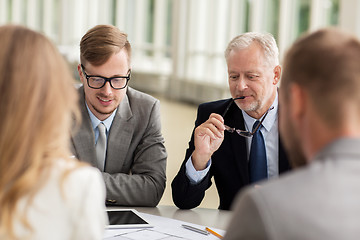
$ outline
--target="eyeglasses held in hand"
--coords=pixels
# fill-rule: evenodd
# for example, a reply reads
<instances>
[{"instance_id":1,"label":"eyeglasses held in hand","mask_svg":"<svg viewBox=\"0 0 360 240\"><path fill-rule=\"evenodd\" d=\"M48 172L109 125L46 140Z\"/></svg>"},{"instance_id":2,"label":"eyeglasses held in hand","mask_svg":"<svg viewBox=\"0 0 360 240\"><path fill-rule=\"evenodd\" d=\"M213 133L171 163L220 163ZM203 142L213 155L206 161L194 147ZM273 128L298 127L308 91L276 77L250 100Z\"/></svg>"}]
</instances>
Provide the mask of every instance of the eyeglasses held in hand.
<instances>
[{"instance_id":1,"label":"eyeglasses held in hand","mask_svg":"<svg viewBox=\"0 0 360 240\"><path fill-rule=\"evenodd\" d=\"M105 86L106 82L109 82L111 87L118 90L126 87L130 78L131 71L129 68L127 75L128 76L119 76L108 78L100 76L92 75L88 75L85 73L85 69L83 65L81 63L81 68L84 75L87 80L87 83L89 87L95 89L99 89Z\"/></svg>"},{"instance_id":2,"label":"eyeglasses held in hand","mask_svg":"<svg viewBox=\"0 0 360 240\"><path fill-rule=\"evenodd\" d=\"M266 112L256 127L252 132L243 130L239 130L239 129L232 128L226 125L223 126L225 126L225 130L231 133L235 132L239 135L245 137L250 137L255 134L255 133L261 125L263 122L265 118L270 110L274 109L274 106L271 106ZM230 107L235 100L239 99L243 99L245 97L240 97L238 98L234 98L229 104L222 115L223 119L224 118Z\"/></svg>"}]
</instances>

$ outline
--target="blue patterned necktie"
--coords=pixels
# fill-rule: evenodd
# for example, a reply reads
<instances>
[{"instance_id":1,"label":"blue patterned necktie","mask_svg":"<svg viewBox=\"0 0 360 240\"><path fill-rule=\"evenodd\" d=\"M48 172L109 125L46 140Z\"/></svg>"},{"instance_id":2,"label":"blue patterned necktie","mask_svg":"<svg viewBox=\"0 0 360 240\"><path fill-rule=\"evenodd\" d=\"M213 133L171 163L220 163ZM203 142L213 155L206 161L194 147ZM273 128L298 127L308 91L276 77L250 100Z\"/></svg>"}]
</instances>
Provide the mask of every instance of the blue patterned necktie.
<instances>
[{"instance_id":1,"label":"blue patterned necktie","mask_svg":"<svg viewBox=\"0 0 360 240\"><path fill-rule=\"evenodd\" d=\"M249 160L250 180L250 184L267 178L267 161L265 144L263 136L260 130L262 126L260 126L254 134L252 138L250 153ZM253 131L259 123L259 121L256 121L253 126Z\"/></svg>"}]
</instances>

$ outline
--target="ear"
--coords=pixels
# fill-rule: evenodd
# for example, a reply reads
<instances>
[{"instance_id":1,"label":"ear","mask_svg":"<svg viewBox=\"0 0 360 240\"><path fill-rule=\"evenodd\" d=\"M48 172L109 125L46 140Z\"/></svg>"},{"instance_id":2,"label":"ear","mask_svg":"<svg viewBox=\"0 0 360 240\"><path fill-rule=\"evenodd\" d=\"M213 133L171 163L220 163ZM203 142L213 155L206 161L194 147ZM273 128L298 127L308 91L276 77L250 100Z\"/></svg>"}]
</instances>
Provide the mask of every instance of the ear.
<instances>
[{"instance_id":1,"label":"ear","mask_svg":"<svg viewBox=\"0 0 360 240\"><path fill-rule=\"evenodd\" d=\"M279 83L281 75L281 70L282 70L280 65L278 65L274 68L273 72L274 70L274 76L273 85L277 85Z\"/></svg>"},{"instance_id":2,"label":"ear","mask_svg":"<svg viewBox=\"0 0 360 240\"><path fill-rule=\"evenodd\" d=\"M81 68L81 64L78 64L77 68L80 80L81 80L82 84L84 84L84 78L83 73Z\"/></svg>"}]
</instances>

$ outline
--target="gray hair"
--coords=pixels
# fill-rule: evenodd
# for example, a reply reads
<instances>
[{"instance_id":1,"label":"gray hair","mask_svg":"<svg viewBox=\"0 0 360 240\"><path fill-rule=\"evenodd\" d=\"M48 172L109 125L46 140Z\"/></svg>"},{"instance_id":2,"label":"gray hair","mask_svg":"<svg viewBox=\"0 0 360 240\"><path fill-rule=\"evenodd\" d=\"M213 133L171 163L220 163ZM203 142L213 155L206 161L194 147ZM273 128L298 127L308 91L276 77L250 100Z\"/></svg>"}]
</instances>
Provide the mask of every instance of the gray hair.
<instances>
[{"instance_id":1,"label":"gray hair","mask_svg":"<svg viewBox=\"0 0 360 240\"><path fill-rule=\"evenodd\" d=\"M228 60L229 54L234 50L244 49L247 48L254 42L258 43L261 48L263 49L264 55L268 64L274 66L279 65L279 51L275 40L272 34L268 33L248 32L237 36L231 40L227 47L225 51L225 59Z\"/></svg>"}]
</instances>

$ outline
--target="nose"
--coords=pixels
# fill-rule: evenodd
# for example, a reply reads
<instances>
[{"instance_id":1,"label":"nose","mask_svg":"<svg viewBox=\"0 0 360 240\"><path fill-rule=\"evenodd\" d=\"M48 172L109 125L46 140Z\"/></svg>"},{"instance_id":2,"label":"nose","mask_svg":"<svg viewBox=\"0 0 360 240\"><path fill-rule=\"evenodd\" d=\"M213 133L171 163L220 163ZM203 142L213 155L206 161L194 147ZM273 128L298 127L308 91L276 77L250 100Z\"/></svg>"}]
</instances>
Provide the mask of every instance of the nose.
<instances>
[{"instance_id":1,"label":"nose","mask_svg":"<svg viewBox=\"0 0 360 240\"><path fill-rule=\"evenodd\" d=\"M247 87L247 82L244 77L239 77L238 82L237 80L236 88L240 91L241 91L245 90L248 86Z\"/></svg>"},{"instance_id":2,"label":"nose","mask_svg":"<svg viewBox=\"0 0 360 240\"><path fill-rule=\"evenodd\" d=\"M113 90L110 84L110 82L106 82L104 86L100 89L103 94L107 96L111 95L112 94L112 90Z\"/></svg>"}]
</instances>

